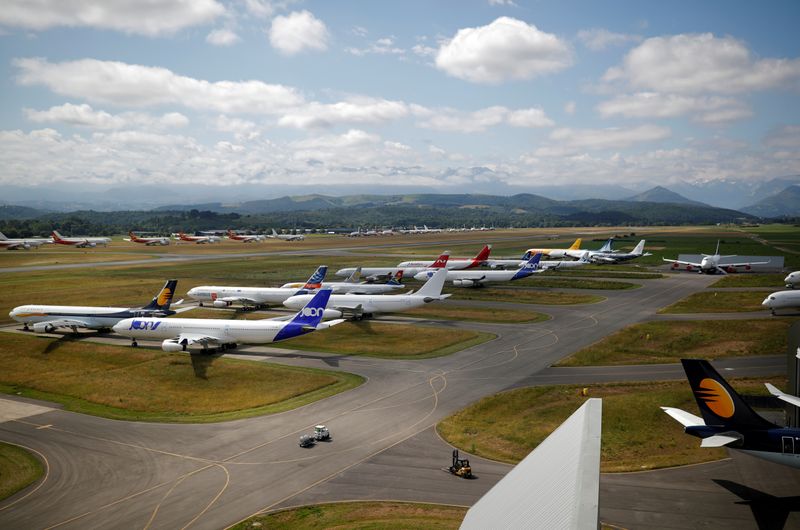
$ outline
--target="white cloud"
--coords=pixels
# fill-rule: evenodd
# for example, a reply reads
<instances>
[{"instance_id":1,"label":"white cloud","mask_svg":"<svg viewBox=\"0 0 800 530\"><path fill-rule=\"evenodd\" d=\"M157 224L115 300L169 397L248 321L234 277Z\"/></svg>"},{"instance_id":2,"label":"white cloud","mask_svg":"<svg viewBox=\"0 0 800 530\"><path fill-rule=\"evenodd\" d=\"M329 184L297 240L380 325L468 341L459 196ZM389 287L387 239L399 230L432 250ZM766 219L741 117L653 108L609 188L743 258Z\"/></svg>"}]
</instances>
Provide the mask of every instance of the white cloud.
<instances>
[{"instance_id":1,"label":"white cloud","mask_svg":"<svg viewBox=\"0 0 800 530\"><path fill-rule=\"evenodd\" d=\"M592 28L594 29L583 30L579 31L577 35L578 39L583 42L586 47L593 51L602 51L610 47L622 45L631 42L638 42L642 40L642 37L638 35L615 33L603 28Z\"/></svg>"},{"instance_id":2,"label":"white cloud","mask_svg":"<svg viewBox=\"0 0 800 530\"><path fill-rule=\"evenodd\" d=\"M763 143L770 148L794 150L800 153L800 125L784 125L772 129L764 138Z\"/></svg>"},{"instance_id":3,"label":"white cloud","mask_svg":"<svg viewBox=\"0 0 800 530\"><path fill-rule=\"evenodd\" d=\"M561 70L572 64L572 52L568 44L554 35L541 31L535 26L513 18L501 17L486 26L460 29L453 38L441 46L436 57L436 67L454 77L477 83L499 83L508 79L527 79Z\"/></svg>"},{"instance_id":4,"label":"white cloud","mask_svg":"<svg viewBox=\"0 0 800 530\"><path fill-rule=\"evenodd\" d=\"M223 115L219 115L214 121L214 126L216 130L223 132L228 132L233 133L237 141L252 140L258 137L261 132L257 124L251 121L238 118L233 118Z\"/></svg>"},{"instance_id":5,"label":"white cloud","mask_svg":"<svg viewBox=\"0 0 800 530\"><path fill-rule=\"evenodd\" d=\"M146 35L151 37L172 34L184 28L206 24L225 13L224 6L215 0L149 0L144 2L139 0L105 0L98 2L88 2L80 0L5 0L0 11L0 25L26 28L32 30L44 30L55 27L88 27L121 31L126 33Z\"/></svg>"},{"instance_id":6,"label":"white cloud","mask_svg":"<svg viewBox=\"0 0 800 530\"><path fill-rule=\"evenodd\" d=\"M417 55L421 57L435 57L438 52L438 48L433 47L422 44L417 44L412 47L412 52Z\"/></svg>"},{"instance_id":7,"label":"white cloud","mask_svg":"<svg viewBox=\"0 0 800 530\"><path fill-rule=\"evenodd\" d=\"M274 18L269 32L269 37L271 45L285 55L293 55L307 50L322 51L326 50L329 34L325 24L308 11L293 12L286 16L279 16Z\"/></svg>"},{"instance_id":8,"label":"white cloud","mask_svg":"<svg viewBox=\"0 0 800 530\"><path fill-rule=\"evenodd\" d=\"M41 58L13 59L13 63L19 70L17 81L24 85L42 85L61 95L110 104L143 107L167 104L177 104L192 108L227 113L241 112L263 114L277 113L285 109L302 104L304 99L293 88L256 81L224 81L212 82L178 75L165 68L154 67L91 59L53 63Z\"/></svg>"},{"instance_id":9,"label":"white cloud","mask_svg":"<svg viewBox=\"0 0 800 530\"><path fill-rule=\"evenodd\" d=\"M127 112L116 115L103 111L93 109L87 104L73 105L75 104L66 103L60 106L54 106L46 110L23 109L28 120L38 123L60 123L65 125L95 129L119 129L137 127L160 129L182 127L188 125L189 121L187 117L177 112L167 113L160 116L155 116L138 112Z\"/></svg>"},{"instance_id":10,"label":"white cloud","mask_svg":"<svg viewBox=\"0 0 800 530\"><path fill-rule=\"evenodd\" d=\"M637 144L651 142L668 138L671 133L670 128L652 125L643 125L631 128L578 129L560 128L553 131L549 137L551 144L540 148L534 152L535 156L559 156L584 150L615 150L628 148Z\"/></svg>"},{"instance_id":11,"label":"white cloud","mask_svg":"<svg viewBox=\"0 0 800 530\"><path fill-rule=\"evenodd\" d=\"M275 9L271 1L259 0L244 0L244 4L247 11L258 18L268 18L272 16Z\"/></svg>"},{"instance_id":12,"label":"white cloud","mask_svg":"<svg viewBox=\"0 0 800 530\"><path fill-rule=\"evenodd\" d=\"M746 118L751 116L753 112L740 101L731 97L664 94L653 92L642 92L630 95L621 95L598 104L597 109L603 117L622 116L630 118L671 118L690 114L694 121L712 124Z\"/></svg>"},{"instance_id":13,"label":"white cloud","mask_svg":"<svg viewBox=\"0 0 800 530\"><path fill-rule=\"evenodd\" d=\"M553 126L554 122L548 118L542 109L538 108L511 110L502 106L494 106L471 112L465 112L450 108L432 109L416 106L412 109L421 120L418 125L424 128L442 131L469 133L481 132L490 127L506 124L518 127L536 128Z\"/></svg>"},{"instance_id":14,"label":"white cloud","mask_svg":"<svg viewBox=\"0 0 800 530\"><path fill-rule=\"evenodd\" d=\"M387 55L405 55L405 50L396 46L395 43L395 38L390 36L379 39L362 48L349 47L345 49L346 52L357 56L363 56L368 54Z\"/></svg>"},{"instance_id":15,"label":"white cloud","mask_svg":"<svg viewBox=\"0 0 800 530\"><path fill-rule=\"evenodd\" d=\"M517 4L512 0L488 0L489 5L492 6L516 6Z\"/></svg>"},{"instance_id":16,"label":"white cloud","mask_svg":"<svg viewBox=\"0 0 800 530\"><path fill-rule=\"evenodd\" d=\"M565 103L564 108L564 112L569 115L574 115L576 111L576 102L574 101L569 101Z\"/></svg>"},{"instance_id":17,"label":"white cloud","mask_svg":"<svg viewBox=\"0 0 800 530\"><path fill-rule=\"evenodd\" d=\"M218 46L230 46L240 41L240 37L232 30L226 28L222 28L211 31L206 38L206 42Z\"/></svg>"},{"instance_id":18,"label":"white cloud","mask_svg":"<svg viewBox=\"0 0 800 530\"><path fill-rule=\"evenodd\" d=\"M635 88L660 92L688 94L697 93L738 93L794 86L800 81L800 59L755 59L744 43L732 37L716 37L709 33L699 34L684 34L648 39L625 55L622 65L608 69L602 78L608 82L624 81Z\"/></svg>"},{"instance_id":19,"label":"white cloud","mask_svg":"<svg viewBox=\"0 0 800 530\"><path fill-rule=\"evenodd\" d=\"M409 114L409 106L403 102L380 99L359 97L340 102L329 104L314 102L287 112L278 121L278 125L304 129L311 128L328 127L343 123L368 123L372 124L385 122L403 118Z\"/></svg>"}]
</instances>

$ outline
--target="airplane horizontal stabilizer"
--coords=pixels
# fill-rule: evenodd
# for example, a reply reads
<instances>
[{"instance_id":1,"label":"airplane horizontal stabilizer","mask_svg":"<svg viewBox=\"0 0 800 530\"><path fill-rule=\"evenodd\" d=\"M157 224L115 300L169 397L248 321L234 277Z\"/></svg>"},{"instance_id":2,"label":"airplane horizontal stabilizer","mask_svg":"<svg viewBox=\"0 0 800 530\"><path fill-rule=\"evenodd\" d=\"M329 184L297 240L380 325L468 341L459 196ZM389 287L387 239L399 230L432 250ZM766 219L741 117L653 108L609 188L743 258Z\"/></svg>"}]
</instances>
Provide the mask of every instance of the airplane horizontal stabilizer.
<instances>
[{"instance_id":1,"label":"airplane horizontal stabilizer","mask_svg":"<svg viewBox=\"0 0 800 530\"><path fill-rule=\"evenodd\" d=\"M346 322L346 319L333 319L335 320L325 321L327 322L322 322L315 328L314 329L318 330L330 328L330 327Z\"/></svg>"},{"instance_id":2,"label":"airplane horizontal stabilizer","mask_svg":"<svg viewBox=\"0 0 800 530\"><path fill-rule=\"evenodd\" d=\"M742 440L743 438L741 434L732 431L725 433L711 436L703 439L701 443L701 447L721 447Z\"/></svg>"},{"instance_id":3,"label":"airplane horizontal stabilizer","mask_svg":"<svg viewBox=\"0 0 800 530\"><path fill-rule=\"evenodd\" d=\"M691 426L706 425L702 418L690 413L677 408L667 407L661 407L662 410L685 427Z\"/></svg>"},{"instance_id":4,"label":"airplane horizontal stabilizer","mask_svg":"<svg viewBox=\"0 0 800 530\"><path fill-rule=\"evenodd\" d=\"M773 385L769 383L764 383L770 393L780 399L797 407L800 407L800 397L794 396L783 392L778 389Z\"/></svg>"}]
</instances>

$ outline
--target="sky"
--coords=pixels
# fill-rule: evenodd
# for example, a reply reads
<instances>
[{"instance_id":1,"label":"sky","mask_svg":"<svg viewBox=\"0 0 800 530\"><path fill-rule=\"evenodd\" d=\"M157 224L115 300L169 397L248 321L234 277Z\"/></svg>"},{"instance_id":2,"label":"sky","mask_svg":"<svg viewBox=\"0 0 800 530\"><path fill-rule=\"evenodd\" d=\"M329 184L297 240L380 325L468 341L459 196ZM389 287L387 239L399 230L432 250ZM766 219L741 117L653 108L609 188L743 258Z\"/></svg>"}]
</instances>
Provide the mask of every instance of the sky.
<instances>
[{"instance_id":1,"label":"sky","mask_svg":"<svg viewBox=\"0 0 800 530\"><path fill-rule=\"evenodd\" d=\"M800 173L800 1L535 1L509 0L372 2L368 1L170 0L4 0L0 16L0 189L143 187L209 187L245 196L255 188L275 197L304 188L310 193L417 191L510 194L543 186L614 185L640 189L679 182L768 179Z\"/></svg>"}]
</instances>

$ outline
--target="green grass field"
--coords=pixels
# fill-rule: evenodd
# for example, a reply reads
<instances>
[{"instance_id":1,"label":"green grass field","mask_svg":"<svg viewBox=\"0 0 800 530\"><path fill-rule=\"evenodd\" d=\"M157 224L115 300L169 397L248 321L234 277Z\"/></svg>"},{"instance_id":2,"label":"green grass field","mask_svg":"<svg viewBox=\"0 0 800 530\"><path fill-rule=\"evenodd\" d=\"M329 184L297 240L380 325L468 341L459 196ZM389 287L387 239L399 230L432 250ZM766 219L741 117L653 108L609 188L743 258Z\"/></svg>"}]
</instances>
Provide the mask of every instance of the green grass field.
<instances>
[{"instance_id":1,"label":"green grass field","mask_svg":"<svg viewBox=\"0 0 800 530\"><path fill-rule=\"evenodd\" d=\"M0 351L0 391L61 403L69 410L116 419L177 422L203 422L228 420L289 410L360 385L364 379L353 374L280 366L266 363L169 353L156 350L103 345L74 340L68 335L59 340L20 334L3 333L3 347Z\"/></svg>"},{"instance_id":2,"label":"green grass field","mask_svg":"<svg viewBox=\"0 0 800 530\"><path fill-rule=\"evenodd\" d=\"M590 279L571 277L566 278L550 277L540 277L536 276L533 282L537 288L561 288L597 290L621 290L632 289L641 287L641 285L627 282Z\"/></svg>"},{"instance_id":3,"label":"green grass field","mask_svg":"<svg viewBox=\"0 0 800 530\"><path fill-rule=\"evenodd\" d=\"M549 320L550 316L535 311L510 309L484 308L457 304L450 302L425 305L427 306L402 313L402 315L419 318L426 318L436 320L457 320L481 322L506 323L531 323Z\"/></svg>"},{"instance_id":4,"label":"green grass field","mask_svg":"<svg viewBox=\"0 0 800 530\"><path fill-rule=\"evenodd\" d=\"M41 462L29 452L18 446L0 442L0 501L32 484L44 474L44 468Z\"/></svg>"},{"instance_id":5,"label":"green grass field","mask_svg":"<svg viewBox=\"0 0 800 530\"><path fill-rule=\"evenodd\" d=\"M668 405L699 414L688 384L684 381L597 385L589 387L589 396L603 398L603 420L601 472L637 471L710 461L725 457L725 449L701 449L699 439L684 434L682 426L667 416L659 407ZM437 428L443 439L467 452L491 459L516 464L540 443L583 403L579 386L549 386L518 389L487 397L442 421ZM764 380L734 379L731 384L741 393L765 395ZM769 381L782 389L785 384L785 379L774 378Z\"/></svg>"},{"instance_id":6,"label":"green grass field","mask_svg":"<svg viewBox=\"0 0 800 530\"><path fill-rule=\"evenodd\" d=\"M357 355L390 359L422 359L447 355L493 339L495 335L476 331L406 324L391 324L368 320L354 322L345 322L323 332L308 334L277 345L278 347L347 355ZM408 339L413 336L413 340Z\"/></svg>"},{"instance_id":7,"label":"green grass field","mask_svg":"<svg viewBox=\"0 0 800 530\"><path fill-rule=\"evenodd\" d=\"M232 530L254 530L259 529L282 530L305 530L310 528L331 529L407 530L430 529L458 529L468 509L460 507L441 505L394 502L348 502L316 505L284 510L251 518L232 527Z\"/></svg>"},{"instance_id":8,"label":"green grass field","mask_svg":"<svg viewBox=\"0 0 800 530\"><path fill-rule=\"evenodd\" d=\"M787 274L781 273L760 273L756 274L731 274L724 276L709 286L709 288L733 288L756 287L773 287L777 290L783 288L785 284L783 280Z\"/></svg>"},{"instance_id":9,"label":"green grass field","mask_svg":"<svg viewBox=\"0 0 800 530\"><path fill-rule=\"evenodd\" d=\"M729 321L721 320L648 322L627 327L579 351L558 363L557 366L584 366L650 364L677 362L681 358L698 358L713 359L729 357L782 354L787 349L787 333L790 321L783 319L765 319L761 320L748 320L745 326L741 321Z\"/></svg>"},{"instance_id":10,"label":"green grass field","mask_svg":"<svg viewBox=\"0 0 800 530\"><path fill-rule=\"evenodd\" d=\"M444 290L454 294L449 300L476 300L549 305L566 305L595 303L606 299L601 296L588 294L557 291L546 291L527 288L487 287L488 288L469 289L449 288Z\"/></svg>"},{"instance_id":11,"label":"green grass field","mask_svg":"<svg viewBox=\"0 0 800 530\"><path fill-rule=\"evenodd\" d=\"M695 293L659 311L659 313L719 313L750 312L764 310L761 304L768 293L761 291L721 291L716 290Z\"/></svg>"}]
</instances>

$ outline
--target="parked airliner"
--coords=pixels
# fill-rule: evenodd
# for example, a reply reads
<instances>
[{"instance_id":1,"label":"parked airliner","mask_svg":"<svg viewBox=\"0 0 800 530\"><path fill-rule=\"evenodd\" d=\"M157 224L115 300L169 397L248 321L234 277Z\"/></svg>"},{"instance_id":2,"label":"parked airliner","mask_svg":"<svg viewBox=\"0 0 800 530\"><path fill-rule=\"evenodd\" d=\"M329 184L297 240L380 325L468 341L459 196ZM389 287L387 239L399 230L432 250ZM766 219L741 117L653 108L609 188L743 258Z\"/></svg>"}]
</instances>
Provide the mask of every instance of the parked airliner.
<instances>
[{"instance_id":1,"label":"parked airliner","mask_svg":"<svg viewBox=\"0 0 800 530\"><path fill-rule=\"evenodd\" d=\"M423 262L430 264L426 266L420 265L415 266L375 267L361 267L362 276L370 280L388 279L395 276L398 271L402 271L404 277L412 277L421 272L430 269L445 268L449 262L449 251L442 254L433 262ZM357 268L350 267L341 269L336 272L336 276L350 276ZM403 262L407 264L412 262Z\"/></svg>"},{"instance_id":2,"label":"parked airliner","mask_svg":"<svg viewBox=\"0 0 800 530\"><path fill-rule=\"evenodd\" d=\"M169 245L169 238L165 237L145 237L137 236L133 231L129 231L129 238L124 238L125 241L128 241L143 244L150 246L158 245L165 246Z\"/></svg>"},{"instance_id":3,"label":"parked airliner","mask_svg":"<svg viewBox=\"0 0 800 530\"><path fill-rule=\"evenodd\" d=\"M724 446L773 462L800 468L800 429L784 427L771 423L757 414L706 360L681 359L683 366L702 417L671 407L660 407L670 416L683 425L686 433L702 439L701 447L720 447Z\"/></svg>"},{"instance_id":4,"label":"parked airliner","mask_svg":"<svg viewBox=\"0 0 800 530\"><path fill-rule=\"evenodd\" d=\"M52 233L52 238L54 243L63 245L72 246L79 248L95 247L99 244L106 246L111 242L111 238L105 237L63 237L58 231L54 230Z\"/></svg>"},{"instance_id":5,"label":"parked airliner","mask_svg":"<svg viewBox=\"0 0 800 530\"><path fill-rule=\"evenodd\" d=\"M785 287L793 289L796 285L800 283L800 271L796 271L791 273L784 278Z\"/></svg>"},{"instance_id":6,"label":"parked airliner","mask_svg":"<svg viewBox=\"0 0 800 530\"><path fill-rule=\"evenodd\" d=\"M285 241L300 241L305 239L305 236L301 234L278 234L273 227L271 234L266 236L267 238L284 240Z\"/></svg>"},{"instance_id":7,"label":"parked airliner","mask_svg":"<svg viewBox=\"0 0 800 530\"><path fill-rule=\"evenodd\" d=\"M289 297L300 292L319 289L327 271L327 266L320 266L311 276L301 289L293 288L238 287L234 286L198 286L191 289L187 292L187 296L200 302L200 306L209 302L215 307L223 308L236 304L241 304L246 308L250 307L261 308L281 304Z\"/></svg>"},{"instance_id":8,"label":"parked airliner","mask_svg":"<svg viewBox=\"0 0 800 530\"><path fill-rule=\"evenodd\" d=\"M579 238L567 249L547 248L533 248L526 250L532 255L540 253L544 256L548 256L555 259L562 259L568 256L567 251L580 251L580 246L583 239Z\"/></svg>"},{"instance_id":9,"label":"parked airliner","mask_svg":"<svg viewBox=\"0 0 800 530\"><path fill-rule=\"evenodd\" d=\"M588 257L589 260L595 263L604 264L614 264L631 260L641 257L653 255L650 252L644 252L645 239L643 239L636 245L632 251L628 253L615 251L607 252L592 252Z\"/></svg>"},{"instance_id":10,"label":"parked airliner","mask_svg":"<svg viewBox=\"0 0 800 530\"><path fill-rule=\"evenodd\" d=\"M227 232L228 239L242 242L247 243L261 241L264 239L264 236L256 235L244 235L236 233L232 230L230 228Z\"/></svg>"},{"instance_id":11,"label":"parked airliner","mask_svg":"<svg viewBox=\"0 0 800 530\"><path fill-rule=\"evenodd\" d=\"M340 318L346 315L358 319L371 316L375 313L392 313L410 310L434 301L444 300L449 294L441 294L448 270L441 268L416 292L403 295L332 295L325 313L325 318ZM296 309L306 304L312 295L305 294L290 297L283 303L287 307Z\"/></svg>"},{"instance_id":12,"label":"parked airliner","mask_svg":"<svg viewBox=\"0 0 800 530\"><path fill-rule=\"evenodd\" d=\"M729 255L723 256L719 255L719 250L720 242L718 241L715 253L714 255L701 254L702 258L700 262L693 262L661 258L666 262L673 263L672 269L677 269L683 264L688 272L696 268L698 273L715 274L718 272L724 274L736 272L739 267L749 271L753 265L769 264L769 261L759 262L740 262L720 264L720 259L725 258L738 257L734 255Z\"/></svg>"},{"instance_id":13,"label":"parked airliner","mask_svg":"<svg viewBox=\"0 0 800 530\"><path fill-rule=\"evenodd\" d=\"M321 288L332 290L333 294L385 294L403 288L402 280L403 274L402 270L397 272L393 278L387 283L372 283L360 282L360 268L357 268L349 278L341 282L322 282ZM290 288L299 289L304 287L304 284L297 282L284 284L281 288Z\"/></svg>"},{"instance_id":14,"label":"parked airliner","mask_svg":"<svg viewBox=\"0 0 800 530\"><path fill-rule=\"evenodd\" d=\"M489 257L491 250L491 245L485 245L477 255L473 258L457 258L449 257L445 267L451 270L458 270L475 268L484 264ZM427 268L433 267L436 260L432 261L405 261L398 264L396 268L400 269Z\"/></svg>"},{"instance_id":15,"label":"parked airliner","mask_svg":"<svg viewBox=\"0 0 800 530\"><path fill-rule=\"evenodd\" d=\"M536 273L544 272L544 269L540 268L539 263L542 255L537 253L526 262L520 269L514 270L448 270L446 278L446 281L451 281L454 286L459 287L481 287L488 283L503 282L513 281L524 278ZM424 280L430 278L435 273L431 271L417 273L414 278L418 280Z\"/></svg>"},{"instance_id":16,"label":"parked airliner","mask_svg":"<svg viewBox=\"0 0 800 530\"><path fill-rule=\"evenodd\" d=\"M774 292L769 295L763 300L762 305L763 306L771 310L772 315L776 315L776 310L785 309L789 309L800 310L800 291L790 290L782 291Z\"/></svg>"},{"instance_id":17,"label":"parked airliner","mask_svg":"<svg viewBox=\"0 0 800 530\"><path fill-rule=\"evenodd\" d=\"M206 235L200 236L192 235L188 235L181 231L178 235L177 239L180 241L191 242L198 244L216 243L221 241L220 237L212 235Z\"/></svg>"},{"instance_id":18,"label":"parked airliner","mask_svg":"<svg viewBox=\"0 0 800 530\"><path fill-rule=\"evenodd\" d=\"M344 320L335 320L325 323L321 322L331 290L320 290L289 321L285 318L243 321L224 319L188 319L132 318L120 321L112 329L117 333L132 339L132 346L138 346L137 339L162 340L161 348L167 352L186 351L190 348L199 347L205 352L209 352L209 347L222 350L234 348L239 344L261 344L281 341L339 324Z\"/></svg>"},{"instance_id":19,"label":"parked airliner","mask_svg":"<svg viewBox=\"0 0 800 530\"><path fill-rule=\"evenodd\" d=\"M76 306L32 305L17 306L8 314L11 318L24 324L24 330L28 331L31 324L34 332L41 333L49 333L58 328L71 328L74 333L79 328L83 328L99 330L111 329L113 325L121 320L133 317L146 316L165 316L177 313L170 308L178 280L168 280L162 288L149 304L139 308Z\"/></svg>"},{"instance_id":20,"label":"parked airliner","mask_svg":"<svg viewBox=\"0 0 800 530\"><path fill-rule=\"evenodd\" d=\"M53 244L53 239L31 238L8 238L0 231L0 248L4 248L8 250L28 250L32 248L37 248L44 244Z\"/></svg>"}]
</instances>

